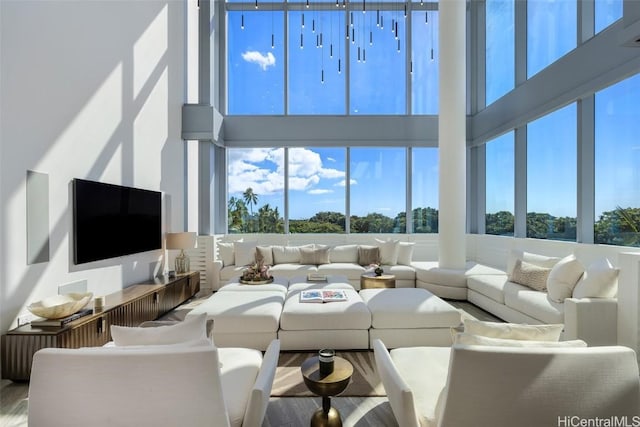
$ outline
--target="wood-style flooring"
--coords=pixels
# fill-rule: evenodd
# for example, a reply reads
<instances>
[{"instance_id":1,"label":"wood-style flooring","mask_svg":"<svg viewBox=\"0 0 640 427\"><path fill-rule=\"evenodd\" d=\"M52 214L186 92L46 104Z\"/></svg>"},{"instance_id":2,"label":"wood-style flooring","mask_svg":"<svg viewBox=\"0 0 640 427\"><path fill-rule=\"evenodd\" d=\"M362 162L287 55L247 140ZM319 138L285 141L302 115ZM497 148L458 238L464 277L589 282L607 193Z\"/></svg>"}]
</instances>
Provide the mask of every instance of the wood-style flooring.
<instances>
[{"instance_id":1,"label":"wood-style flooring","mask_svg":"<svg viewBox=\"0 0 640 427\"><path fill-rule=\"evenodd\" d=\"M344 427L393 427L398 426L386 397L338 397L332 399L332 406L338 409L342 416ZM321 398L311 398L283 397L281 398L271 398L262 427L297 427L309 425L310 415L321 406ZM0 427L27 427L28 391L28 383L17 383L7 380L0 380ZM489 321L502 321L468 302L456 301L447 301L458 308L464 310L467 314L480 320Z\"/></svg>"}]
</instances>

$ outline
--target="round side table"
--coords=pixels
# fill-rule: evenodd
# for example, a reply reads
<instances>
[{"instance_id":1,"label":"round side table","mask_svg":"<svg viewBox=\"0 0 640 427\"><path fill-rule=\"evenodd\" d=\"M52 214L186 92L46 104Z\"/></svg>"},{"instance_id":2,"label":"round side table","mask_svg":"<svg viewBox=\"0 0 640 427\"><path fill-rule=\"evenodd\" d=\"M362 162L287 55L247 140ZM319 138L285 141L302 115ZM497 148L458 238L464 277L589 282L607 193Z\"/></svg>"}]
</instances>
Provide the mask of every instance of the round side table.
<instances>
[{"instance_id":1,"label":"round side table","mask_svg":"<svg viewBox=\"0 0 640 427\"><path fill-rule=\"evenodd\" d=\"M331 407L330 397L337 395L344 391L349 384L353 371L353 367L351 363L345 359L337 356L334 359L334 369L332 373L326 376L320 376L318 357L316 356L305 360L301 367L302 374L307 388L313 393L322 397L322 407L313 413L311 420L311 427L333 427L342 426L342 421L339 413L336 409Z\"/></svg>"},{"instance_id":2,"label":"round side table","mask_svg":"<svg viewBox=\"0 0 640 427\"><path fill-rule=\"evenodd\" d=\"M396 288L395 275L389 274L384 274L377 276L373 273L365 273L361 275L360 282L361 289L389 288Z\"/></svg>"}]
</instances>

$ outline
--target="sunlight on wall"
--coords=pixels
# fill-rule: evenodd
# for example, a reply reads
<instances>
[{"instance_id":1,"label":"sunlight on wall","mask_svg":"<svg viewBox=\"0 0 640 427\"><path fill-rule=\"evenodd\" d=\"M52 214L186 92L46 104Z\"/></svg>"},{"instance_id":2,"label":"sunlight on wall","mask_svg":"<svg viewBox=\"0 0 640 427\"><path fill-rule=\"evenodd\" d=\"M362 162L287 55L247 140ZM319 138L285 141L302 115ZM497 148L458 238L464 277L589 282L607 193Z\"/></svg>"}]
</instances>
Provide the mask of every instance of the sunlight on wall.
<instances>
[{"instance_id":1,"label":"sunlight on wall","mask_svg":"<svg viewBox=\"0 0 640 427\"><path fill-rule=\"evenodd\" d=\"M141 36L135 43L133 49L134 66L133 87L134 92L133 95L134 99L138 97L145 86L158 66L162 61L163 56L167 55L168 45L168 7L166 4L155 18L149 25Z\"/></svg>"}]
</instances>

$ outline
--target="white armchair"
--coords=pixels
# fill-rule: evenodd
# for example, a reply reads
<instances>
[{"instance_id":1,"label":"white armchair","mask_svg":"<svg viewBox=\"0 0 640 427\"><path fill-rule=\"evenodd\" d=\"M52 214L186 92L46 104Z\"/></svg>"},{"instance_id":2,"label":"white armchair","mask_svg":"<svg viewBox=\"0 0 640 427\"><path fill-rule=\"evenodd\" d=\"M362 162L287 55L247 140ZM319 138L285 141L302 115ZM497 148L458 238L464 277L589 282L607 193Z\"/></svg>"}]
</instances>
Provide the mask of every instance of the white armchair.
<instances>
[{"instance_id":1,"label":"white armchair","mask_svg":"<svg viewBox=\"0 0 640 427\"><path fill-rule=\"evenodd\" d=\"M217 348L211 345L190 347L179 345L68 349L49 348L38 351L34 356L29 391L28 419L30 427L83 426L90 425L95 427L128 426L171 427L179 426L261 427L265 415L276 369L280 345L278 340L273 340L264 355L257 350L240 348Z\"/></svg>"},{"instance_id":2,"label":"white armchair","mask_svg":"<svg viewBox=\"0 0 640 427\"><path fill-rule=\"evenodd\" d=\"M559 420L566 418L564 424L568 425L572 416L587 419L627 416L630 424L640 413L640 381L636 356L633 350L622 346L570 348L528 348L455 345L451 348L419 347L394 349L389 354L382 341L377 340L373 343L377 368L386 391L393 413L401 427L420 427L531 426L560 425Z\"/></svg>"}]
</instances>

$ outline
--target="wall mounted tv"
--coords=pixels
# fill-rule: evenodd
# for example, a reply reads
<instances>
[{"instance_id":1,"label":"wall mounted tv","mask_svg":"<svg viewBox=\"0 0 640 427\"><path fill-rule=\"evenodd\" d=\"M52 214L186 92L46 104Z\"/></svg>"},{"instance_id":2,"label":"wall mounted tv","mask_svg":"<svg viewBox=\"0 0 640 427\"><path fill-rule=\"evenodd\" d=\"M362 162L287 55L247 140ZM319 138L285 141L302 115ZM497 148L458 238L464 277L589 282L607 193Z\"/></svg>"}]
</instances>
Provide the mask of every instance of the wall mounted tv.
<instances>
[{"instance_id":1,"label":"wall mounted tv","mask_svg":"<svg viewBox=\"0 0 640 427\"><path fill-rule=\"evenodd\" d=\"M74 263L79 264L158 249L162 248L161 213L161 192L133 188L79 179L73 179L73 220L74 242Z\"/></svg>"}]
</instances>

